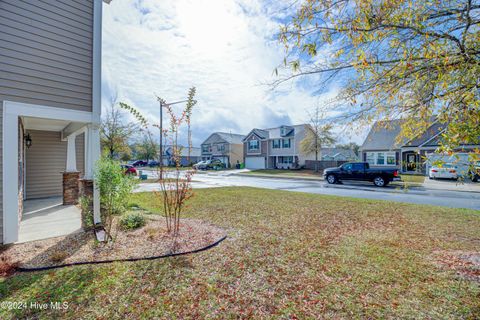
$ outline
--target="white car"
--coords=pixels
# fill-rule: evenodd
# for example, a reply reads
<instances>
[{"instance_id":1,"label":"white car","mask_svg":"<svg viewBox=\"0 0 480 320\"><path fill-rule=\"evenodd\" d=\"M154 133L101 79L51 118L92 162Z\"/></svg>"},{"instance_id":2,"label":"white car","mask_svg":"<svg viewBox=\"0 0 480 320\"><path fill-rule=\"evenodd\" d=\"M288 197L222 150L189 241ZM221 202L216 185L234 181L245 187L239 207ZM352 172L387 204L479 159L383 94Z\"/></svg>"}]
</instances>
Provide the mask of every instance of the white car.
<instances>
[{"instance_id":1,"label":"white car","mask_svg":"<svg viewBox=\"0 0 480 320\"><path fill-rule=\"evenodd\" d=\"M429 178L432 179L440 178L445 179L450 179L457 180L458 176L457 167L452 164L445 163L447 164L438 165L434 165L430 168L429 173Z\"/></svg>"}]
</instances>

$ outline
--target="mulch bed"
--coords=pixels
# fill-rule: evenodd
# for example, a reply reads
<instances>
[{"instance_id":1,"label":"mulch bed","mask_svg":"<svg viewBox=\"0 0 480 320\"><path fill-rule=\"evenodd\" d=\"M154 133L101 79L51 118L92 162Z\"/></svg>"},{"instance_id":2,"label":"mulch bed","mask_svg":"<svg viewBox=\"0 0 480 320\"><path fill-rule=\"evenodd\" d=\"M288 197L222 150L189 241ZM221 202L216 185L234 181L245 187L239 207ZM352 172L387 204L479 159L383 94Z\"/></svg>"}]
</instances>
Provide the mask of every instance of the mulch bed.
<instances>
[{"instance_id":1,"label":"mulch bed","mask_svg":"<svg viewBox=\"0 0 480 320\"><path fill-rule=\"evenodd\" d=\"M181 219L179 236L174 237L167 232L165 218L154 215L148 215L146 226L129 231L118 228L113 233L116 241L107 243L99 243L92 232L83 232L61 237L13 245L0 252L0 258L7 257L17 263L20 268L34 268L51 267L75 263L95 262L108 260L139 259L193 251L201 249L213 244L225 236L225 230L203 221L194 219Z\"/></svg>"}]
</instances>

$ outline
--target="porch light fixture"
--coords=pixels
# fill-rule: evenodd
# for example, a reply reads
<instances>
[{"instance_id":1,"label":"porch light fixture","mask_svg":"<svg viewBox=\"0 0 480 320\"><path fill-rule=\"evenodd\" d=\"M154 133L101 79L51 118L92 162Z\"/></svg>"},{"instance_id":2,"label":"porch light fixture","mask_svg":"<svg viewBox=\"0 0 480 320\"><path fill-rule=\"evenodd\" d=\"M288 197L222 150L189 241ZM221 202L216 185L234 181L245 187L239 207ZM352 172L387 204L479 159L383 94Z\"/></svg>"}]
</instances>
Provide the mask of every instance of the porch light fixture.
<instances>
[{"instance_id":1,"label":"porch light fixture","mask_svg":"<svg viewBox=\"0 0 480 320\"><path fill-rule=\"evenodd\" d=\"M30 134L28 133L25 137L24 135L25 144L27 148L30 148L32 144L32 140Z\"/></svg>"}]
</instances>

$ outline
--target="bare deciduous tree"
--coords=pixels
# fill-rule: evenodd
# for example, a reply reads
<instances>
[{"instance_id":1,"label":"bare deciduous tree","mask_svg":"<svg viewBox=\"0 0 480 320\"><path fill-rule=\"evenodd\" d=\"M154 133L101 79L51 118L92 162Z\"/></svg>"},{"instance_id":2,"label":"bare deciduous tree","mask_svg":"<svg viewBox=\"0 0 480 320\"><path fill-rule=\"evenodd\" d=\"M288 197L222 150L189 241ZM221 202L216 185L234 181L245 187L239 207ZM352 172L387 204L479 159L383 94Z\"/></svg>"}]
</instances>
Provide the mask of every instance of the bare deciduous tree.
<instances>
[{"instance_id":1,"label":"bare deciduous tree","mask_svg":"<svg viewBox=\"0 0 480 320\"><path fill-rule=\"evenodd\" d=\"M109 106L106 108L101 124L101 141L102 149L107 150L109 157L113 158L123 152L130 153L128 141L138 130L138 126L134 123L126 123L120 108L117 105L117 95L115 92L111 97Z\"/></svg>"},{"instance_id":2,"label":"bare deciduous tree","mask_svg":"<svg viewBox=\"0 0 480 320\"><path fill-rule=\"evenodd\" d=\"M318 170L318 157L322 147L332 144L336 142L336 138L332 132L333 126L330 124L323 124L324 117L318 105L314 110L309 116L310 117L309 122L305 129L306 130L305 137L301 142L300 147L302 152L306 154L314 153L316 162L315 165L315 172L319 171Z\"/></svg>"}]
</instances>

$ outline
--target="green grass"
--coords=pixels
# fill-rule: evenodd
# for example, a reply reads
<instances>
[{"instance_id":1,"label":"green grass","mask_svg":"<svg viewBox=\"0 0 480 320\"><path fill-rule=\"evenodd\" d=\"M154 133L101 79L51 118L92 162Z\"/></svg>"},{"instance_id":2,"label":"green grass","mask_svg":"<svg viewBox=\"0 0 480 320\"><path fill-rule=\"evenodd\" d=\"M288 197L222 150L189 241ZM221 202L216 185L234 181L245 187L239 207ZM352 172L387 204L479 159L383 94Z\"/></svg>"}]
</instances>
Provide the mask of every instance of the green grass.
<instances>
[{"instance_id":1,"label":"green grass","mask_svg":"<svg viewBox=\"0 0 480 320\"><path fill-rule=\"evenodd\" d=\"M68 310L0 310L0 319L19 318L51 319L56 318L114 318L137 319L157 318L176 319L292 318L381 319L478 319L480 315L480 285L457 277L453 271L440 269L430 258L434 250L478 250L480 234L480 214L476 211L345 198L251 188L216 188L198 190L186 209L186 216L208 221L226 229L229 237L216 248L193 255L152 261L76 267L17 275L0 281L0 296L3 301L47 302L64 300L70 304ZM158 213L161 206L150 193L134 194L131 202Z\"/></svg>"},{"instance_id":2,"label":"green grass","mask_svg":"<svg viewBox=\"0 0 480 320\"><path fill-rule=\"evenodd\" d=\"M270 169L258 169L260 170L255 170L247 172L245 172L245 174L262 175L274 175L278 176L299 177L297 176L316 178L322 178L321 172L316 173L312 170L303 169L299 170L292 170Z\"/></svg>"}]
</instances>

